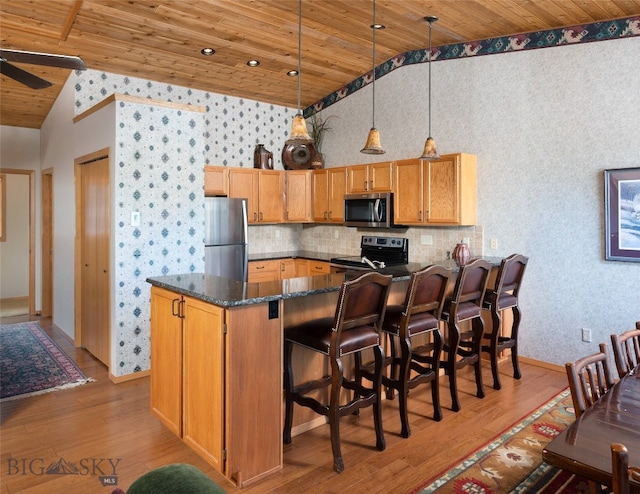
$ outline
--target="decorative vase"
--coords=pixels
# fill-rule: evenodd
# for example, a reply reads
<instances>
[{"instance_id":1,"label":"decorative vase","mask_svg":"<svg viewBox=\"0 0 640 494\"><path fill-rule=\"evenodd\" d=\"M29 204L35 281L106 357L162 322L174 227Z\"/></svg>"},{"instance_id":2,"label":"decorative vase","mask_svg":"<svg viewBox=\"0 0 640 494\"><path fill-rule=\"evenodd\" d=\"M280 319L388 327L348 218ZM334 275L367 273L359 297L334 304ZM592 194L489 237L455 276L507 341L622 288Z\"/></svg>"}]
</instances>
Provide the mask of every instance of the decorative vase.
<instances>
[{"instance_id":1,"label":"decorative vase","mask_svg":"<svg viewBox=\"0 0 640 494\"><path fill-rule=\"evenodd\" d=\"M263 144L256 144L254 152L254 168L267 169L273 169L273 153L269 151L265 148Z\"/></svg>"},{"instance_id":2,"label":"decorative vase","mask_svg":"<svg viewBox=\"0 0 640 494\"><path fill-rule=\"evenodd\" d=\"M453 251L452 257L459 265L463 265L467 263L470 259L470 249L466 243L461 242L456 245Z\"/></svg>"},{"instance_id":3,"label":"decorative vase","mask_svg":"<svg viewBox=\"0 0 640 494\"><path fill-rule=\"evenodd\" d=\"M311 162L311 168L314 169L319 169L324 168L324 157L323 153L316 151L316 152Z\"/></svg>"}]
</instances>

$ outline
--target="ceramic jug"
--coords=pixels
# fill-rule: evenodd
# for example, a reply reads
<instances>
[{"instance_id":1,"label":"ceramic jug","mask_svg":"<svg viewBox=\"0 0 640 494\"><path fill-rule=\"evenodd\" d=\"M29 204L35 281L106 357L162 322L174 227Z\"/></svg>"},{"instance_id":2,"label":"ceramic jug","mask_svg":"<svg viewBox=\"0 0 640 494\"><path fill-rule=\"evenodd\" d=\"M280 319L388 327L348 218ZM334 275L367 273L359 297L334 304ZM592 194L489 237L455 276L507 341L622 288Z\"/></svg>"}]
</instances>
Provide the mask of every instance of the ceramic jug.
<instances>
[{"instance_id":1,"label":"ceramic jug","mask_svg":"<svg viewBox=\"0 0 640 494\"><path fill-rule=\"evenodd\" d=\"M467 263L470 259L470 249L466 243L461 242L456 245L453 251L452 256L453 258L458 264L463 265Z\"/></svg>"},{"instance_id":2,"label":"ceramic jug","mask_svg":"<svg viewBox=\"0 0 640 494\"><path fill-rule=\"evenodd\" d=\"M264 144L257 144L254 151L254 168L267 169L273 169L273 153L264 148Z\"/></svg>"}]
</instances>

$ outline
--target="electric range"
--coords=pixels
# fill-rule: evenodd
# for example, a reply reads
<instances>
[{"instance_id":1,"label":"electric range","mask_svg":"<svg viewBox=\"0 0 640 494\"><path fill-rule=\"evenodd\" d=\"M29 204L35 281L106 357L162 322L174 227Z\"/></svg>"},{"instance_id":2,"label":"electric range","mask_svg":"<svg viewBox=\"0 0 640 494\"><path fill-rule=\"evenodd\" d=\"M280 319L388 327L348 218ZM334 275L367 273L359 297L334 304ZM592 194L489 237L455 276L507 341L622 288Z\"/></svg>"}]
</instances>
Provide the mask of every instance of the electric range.
<instances>
[{"instance_id":1,"label":"electric range","mask_svg":"<svg viewBox=\"0 0 640 494\"><path fill-rule=\"evenodd\" d=\"M369 236L361 236L361 252L360 256L335 257L330 259L331 264L337 266L345 266L358 269L374 269L383 268L387 266L395 266L408 264L408 238Z\"/></svg>"}]
</instances>

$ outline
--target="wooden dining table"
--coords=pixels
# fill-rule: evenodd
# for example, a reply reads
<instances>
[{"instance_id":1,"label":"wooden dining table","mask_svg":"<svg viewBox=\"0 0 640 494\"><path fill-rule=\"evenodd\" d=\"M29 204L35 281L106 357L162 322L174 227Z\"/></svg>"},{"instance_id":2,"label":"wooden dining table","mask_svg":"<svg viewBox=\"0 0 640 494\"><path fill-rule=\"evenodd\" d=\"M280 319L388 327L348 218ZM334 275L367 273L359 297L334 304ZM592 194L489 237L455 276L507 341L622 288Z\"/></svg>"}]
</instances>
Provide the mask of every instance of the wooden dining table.
<instances>
[{"instance_id":1,"label":"wooden dining table","mask_svg":"<svg viewBox=\"0 0 640 494\"><path fill-rule=\"evenodd\" d=\"M588 409L572 424L549 443L543 450L542 459L552 465L603 485L612 486L612 465L610 445L614 443L621 443L627 447L630 466L640 466L640 365L618 382L600 399ZM634 487L640 488L640 483L632 481Z\"/></svg>"}]
</instances>

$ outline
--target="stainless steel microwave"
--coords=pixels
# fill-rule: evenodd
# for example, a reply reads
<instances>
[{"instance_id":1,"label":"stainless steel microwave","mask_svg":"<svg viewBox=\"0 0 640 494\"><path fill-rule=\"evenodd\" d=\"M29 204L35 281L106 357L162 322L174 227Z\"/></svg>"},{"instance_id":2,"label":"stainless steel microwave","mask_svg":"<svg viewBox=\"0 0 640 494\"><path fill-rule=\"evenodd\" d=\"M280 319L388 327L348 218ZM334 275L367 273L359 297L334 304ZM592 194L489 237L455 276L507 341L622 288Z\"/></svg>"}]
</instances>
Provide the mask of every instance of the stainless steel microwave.
<instances>
[{"instance_id":1,"label":"stainless steel microwave","mask_svg":"<svg viewBox=\"0 0 640 494\"><path fill-rule=\"evenodd\" d=\"M358 227L381 228L391 228L394 226L393 221L393 194L389 192L381 193L349 194L344 196L344 224L347 226Z\"/></svg>"}]
</instances>

